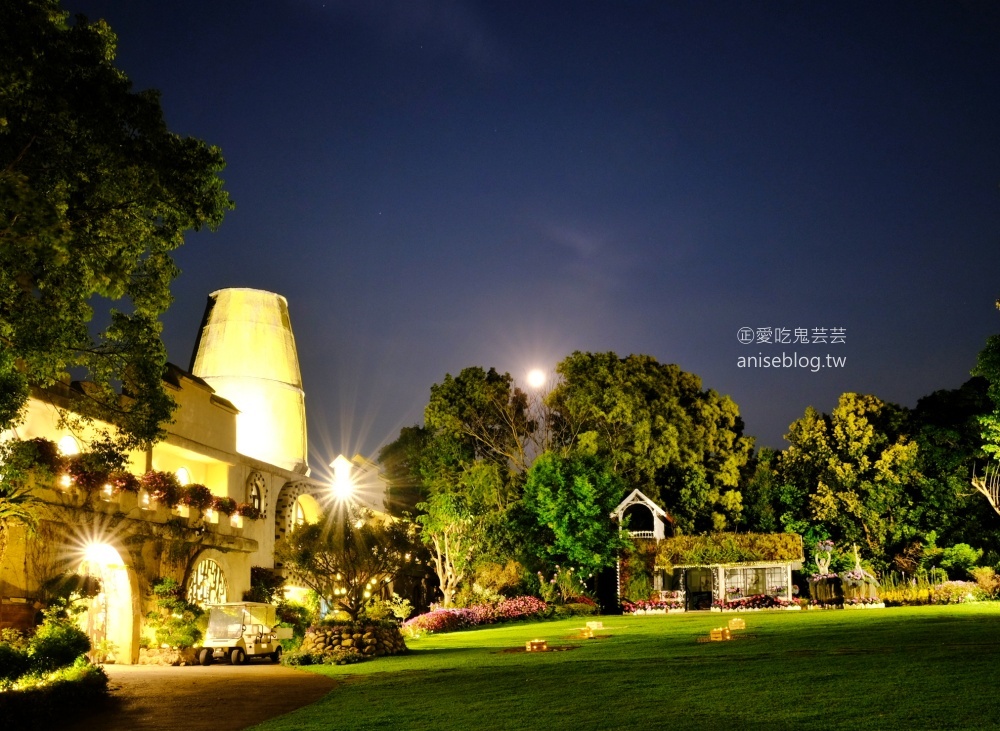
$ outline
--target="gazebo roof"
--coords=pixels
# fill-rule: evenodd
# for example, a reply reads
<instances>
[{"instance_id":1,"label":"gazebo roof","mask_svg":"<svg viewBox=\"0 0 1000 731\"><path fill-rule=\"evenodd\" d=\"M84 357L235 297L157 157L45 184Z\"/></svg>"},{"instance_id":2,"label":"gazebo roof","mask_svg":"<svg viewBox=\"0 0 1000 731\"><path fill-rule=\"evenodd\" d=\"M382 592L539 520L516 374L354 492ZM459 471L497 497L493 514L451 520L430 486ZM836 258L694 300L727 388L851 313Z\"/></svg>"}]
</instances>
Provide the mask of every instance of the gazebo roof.
<instances>
[{"instance_id":1,"label":"gazebo roof","mask_svg":"<svg viewBox=\"0 0 1000 731\"><path fill-rule=\"evenodd\" d=\"M673 523L673 519L659 506L638 489L635 489L612 511L611 516L620 522L625 510L629 507L636 504L646 505L654 514L664 520Z\"/></svg>"}]
</instances>

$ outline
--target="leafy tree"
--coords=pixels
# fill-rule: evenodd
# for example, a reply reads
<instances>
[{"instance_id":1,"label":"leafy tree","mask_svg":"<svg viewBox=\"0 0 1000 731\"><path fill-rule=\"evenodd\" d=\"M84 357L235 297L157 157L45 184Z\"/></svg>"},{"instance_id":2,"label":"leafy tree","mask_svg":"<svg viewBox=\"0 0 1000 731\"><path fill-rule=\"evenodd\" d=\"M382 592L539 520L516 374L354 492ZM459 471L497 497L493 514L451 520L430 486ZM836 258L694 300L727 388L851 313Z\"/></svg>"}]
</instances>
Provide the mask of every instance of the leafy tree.
<instances>
[{"instance_id":1,"label":"leafy tree","mask_svg":"<svg viewBox=\"0 0 1000 731\"><path fill-rule=\"evenodd\" d=\"M379 519L372 511L354 507L339 514L326 513L319 522L300 525L276 545L276 555L305 586L315 591L329 606L340 609L356 620L370 597L381 583L393 580L405 567L411 559L412 535L407 525L399 521Z\"/></svg>"},{"instance_id":2,"label":"leafy tree","mask_svg":"<svg viewBox=\"0 0 1000 731\"><path fill-rule=\"evenodd\" d=\"M912 414L910 430L919 447L919 478L914 506L914 520L924 532L934 529L944 544L969 543L980 546L998 545L998 525L988 504L969 489L969 480L982 456L983 446L980 419L994 409L988 394L988 380L975 376L958 389L937 391L920 399Z\"/></svg>"},{"instance_id":3,"label":"leafy tree","mask_svg":"<svg viewBox=\"0 0 1000 731\"><path fill-rule=\"evenodd\" d=\"M526 394L514 385L513 378L507 373L500 374L493 368L470 367L463 369L456 378L448 374L442 383L432 386L430 401L425 410L425 425L433 434L455 441L454 449L461 452L466 460L483 460L491 462L506 470L525 471L529 465L531 456L527 440L535 428L528 413L528 400Z\"/></svg>"},{"instance_id":4,"label":"leafy tree","mask_svg":"<svg viewBox=\"0 0 1000 731\"><path fill-rule=\"evenodd\" d=\"M615 563L620 551L632 547L627 533L620 531L610 518L611 513L621 500L623 493L622 481L593 455L573 455L565 457L547 451L536 459L528 473L524 494L523 505L530 540L523 547L548 568L554 565L575 567L580 575L594 574Z\"/></svg>"},{"instance_id":5,"label":"leafy tree","mask_svg":"<svg viewBox=\"0 0 1000 731\"><path fill-rule=\"evenodd\" d=\"M985 378L988 384L987 394L992 402L993 406L993 411L980 417L983 439L985 443L983 447L984 452L996 458L1000 458L1000 335L993 335L987 339L985 346L978 355L976 365L972 371L972 375ZM1000 299L997 305L1000 310Z\"/></svg>"},{"instance_id":6,"label":"leafy tree","mask_svg":"<svg viewBox=\"0 0 1000 731\"><path fill-rule=\"evenodd\" d=\"M142 446L158 439L174 405L160 382L166 358L158 318L171 302L169 286L177 271L169 252L182 244L185 231L218 226L231 204L219 176L224 164L219 150L195 139L181 137L167 130L156 91L133 92L127 76L114 65L116 37L104 21L70 20L56 0L0 0L0 237L0 431L17 423L31 386L52 387L69 372L84 375L90 383L74 408L119 426L120 447Z\"/></svg>"},{"instance_id":7,"label":"leafy tree","mask_svg":"<svg viewBox=\"0 0 1000 731\"><path fill-rule=\"evenodd\" d=\"M950 579L966 579L983 555L983 549L975 549L964 543L958 543L953 546L943 549L941 553L940 566L948 572Z\"/></svg>"},{"instance_id":8,"label":"leafy tree","mask_svg":"<svg viewBox=\"0 0 1000 731\"><path fill-rule=\"evenodd\" d=\"M822 524L838 544L859 543L883 563L889 547L917 534L913 521L914 493L921 476L918 470L918 445L904 433L907 410L869 395L846 393L841 395L837 406L830 415L820 414L810 406L802 418L792 424L786 437L791 446L780 457L780 469L784 480L808 494L808 516L811 522Z\"/></svg>"},{"instance_id":9,"label":"leafy tree","mask_svg":"<svg viewBox=\"0 0 1000 731\"><path fill-rule=\"evenodd\" d=\"M32 532L37 528L39 516L38 511L40 501L32 489L27 477L30 471L46 461L46 457L53 464L58 458L55 452L43 454L52 443L45 440L35 440L21 441L13 440L0 445L0 565L2 563L8 540L10 530L17 524Z\"/></svg>"},{"instance_id":10,"label":"leafy tree","mask_svg":"<svg viewBox=\"0 0 1000 731\"><path fill-rule=\"evenodd\" d=\"M620 358L614 353L573 353L556 367L562 379L548 397L553 423L551 431L558 446L599 456L630 487L636 487L667 505L680 531L719 530L738 521L743 500L738 488L741 470L749 459L753 440L743 435L743 424L736 405L729 397L702 388L700 379L674 365L662 365L650 356L636 355Z\"/></svg>"},{"instance_id":11,"label":"leafy tree","mask_svg":"<svg viewBox=\"0 0 1000 731\"><path fill-rule=\"evenodd\" d=\"M784 528L781 517L787 513L787 506L782 502L783 492L775 467L778 452L769 448L762 448L758 454L748 463L747 478L741 486L741 493L743 500L743 509L739 522L740 526L753 531L765 533L781 532Z\"/></svg>"},{"instance_id":12,"label":"leafy tree","mask_svg":"<svg viewBox=\"0 0 1000 731\"><path fill-rule=\"evenodd\" d=\"M256 566L251 566L251 572L250 589L243 593L243 600L247 601L277 604L283 602L285 578L271 568Z\"/></svg>"},{"instance_id":13,"label":"leafy tree","mask_svg":"<svg viewBox=\"0 0 1000 731\"><path fill-rule=\"evenodd\" d=\"M444 607L452 606L455 595L471 570L476 541L475 518L469 511L461 493L440 492L434 494L424 503L419 506L424 512L416 518L421 527L420 537L431 553L431 564L438 579Z\"/></svg>"},{"instance_id":14,"label":"leafy tree","mask_svg":"<svg viewBox=\"0 0 1000 731\"><path fill-rule=\"evenodd\" d=\"M397 439L381 448L377 460L389 485L388 506L389 512L398 517L416 512L416 506L427 497L422 471L425 456L432 434L428 429L417 425L410 427L404 427Z\"/></svg>"}]
</instances>

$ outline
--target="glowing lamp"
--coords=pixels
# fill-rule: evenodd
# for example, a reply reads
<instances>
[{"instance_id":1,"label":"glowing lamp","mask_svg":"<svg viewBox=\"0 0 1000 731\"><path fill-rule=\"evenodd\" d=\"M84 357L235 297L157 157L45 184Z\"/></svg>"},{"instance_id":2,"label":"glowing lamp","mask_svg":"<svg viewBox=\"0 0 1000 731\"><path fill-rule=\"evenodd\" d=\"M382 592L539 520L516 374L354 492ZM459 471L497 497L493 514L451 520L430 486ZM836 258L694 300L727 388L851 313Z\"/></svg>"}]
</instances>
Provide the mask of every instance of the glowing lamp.
<instances>
[{"instance_id":1,"label":"glowing lamp","mask_svg":"<svg viewBox=\"0 0 1000 731\"><path fill-rule=\"evenodd\" d=\"M355 487L351 478L352 463L341 454L331 463L334 473L332 488L335 499L339 502L349 501L353 495Z\"/></svg>"},{"instance_id":2,"label":"glowing lamp","mask_svg":"<svg viewBox=\"0 0 1000 731\"><path fill-rule=\"evenodd\" d=\"M121 560L117 551L107 543L91 542L85 545L83 550L84 556L84 560L94 565L112 565L120 563Z\"/></svg>"}]
</instances>

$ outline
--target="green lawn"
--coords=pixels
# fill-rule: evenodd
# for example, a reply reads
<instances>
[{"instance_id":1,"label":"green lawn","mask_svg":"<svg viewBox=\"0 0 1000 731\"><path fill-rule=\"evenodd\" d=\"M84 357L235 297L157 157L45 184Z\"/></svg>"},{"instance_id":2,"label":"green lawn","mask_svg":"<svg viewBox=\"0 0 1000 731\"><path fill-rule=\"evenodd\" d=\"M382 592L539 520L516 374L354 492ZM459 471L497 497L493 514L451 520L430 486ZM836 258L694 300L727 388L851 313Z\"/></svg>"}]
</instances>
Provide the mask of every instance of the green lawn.
<instances>
[{"instance_id":1,"label":"green lawn","mask_svg":"<svg viewBox=\"0 0 1000 731\"><path fill-rule=\"evenodd\" d=\"M643 617L603 617L606 639L571 640L582 619L504 626L407 640L411 654L349 666L309 668L343 680L323 701L254 728L260 731L355 729L570 729L574 731L615 729L976 729L1000 727L1000 603L959 606L853 611L745 612L747 638L723 643L697 643L697 638L736 615L702 614ZM503 652L538 637L553 646L578 645L576 650L535 654Z\"/></svg>"}]
</instances>

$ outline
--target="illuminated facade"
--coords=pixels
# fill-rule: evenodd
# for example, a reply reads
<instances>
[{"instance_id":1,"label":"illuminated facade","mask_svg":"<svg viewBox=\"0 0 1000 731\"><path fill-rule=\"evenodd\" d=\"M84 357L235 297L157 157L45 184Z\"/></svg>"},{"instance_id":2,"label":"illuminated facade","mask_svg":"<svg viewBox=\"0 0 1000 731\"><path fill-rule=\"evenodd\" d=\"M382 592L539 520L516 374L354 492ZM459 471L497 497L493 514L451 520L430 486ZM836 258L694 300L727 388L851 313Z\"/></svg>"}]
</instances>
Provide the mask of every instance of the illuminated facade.
<instances>
[{"instance_id":1,"label":"illuminated facade","mask_svg":"<svg viewBox=\"0 0 1000 731\"><path fill-rule=\"evenodd\" d=\"M207 382L218 395L238 405L236 445L240 453L297 473L308 474L305 404L297 353L285 298L273 293L250 289L223 289L210 295L192 360L191 373Z\"/></svg>"},{"instance_id":2,"label":"illuminated facade","mask_svg":"<svg viewBox=\"0 0 1000 731\"><path fill-rule=\"evenodd\" d=\"M172 472L181 482L205 485L213 495L258 509L261 517L228 516L210 508L161 505L142 492L79 489L66 474L35 483L34 491L41 501L41 524L35 536L14 526L0 568L0 626L30 624L40 606L46 580L67 570L100 576L106 591L92 603L86 621L93 640L111 642L118 662L137 662L142 619L149 609L151 584L163 577L175 579L193 602L239 601L250 586L251 566L274 567L274 544L299 522L316 520L332 486L308 477L304 398L285 298L270 293L243 289L213 292L192 363L199 376L170 365L163 382L178 406L164 440L147 451L130 454L128 470L137 476L151 471ZM71 410L77 391L67 386L31 396L24 422L2 439L43 437L57 443L64 455L85 450L91 433L70 433L60 422L60 410Z\"/></svg>"}]
</instances>

